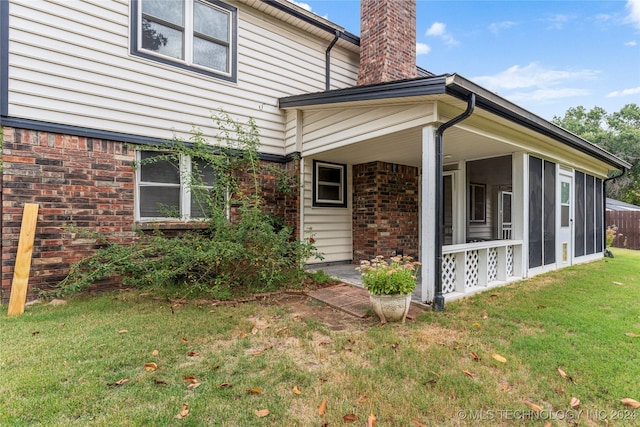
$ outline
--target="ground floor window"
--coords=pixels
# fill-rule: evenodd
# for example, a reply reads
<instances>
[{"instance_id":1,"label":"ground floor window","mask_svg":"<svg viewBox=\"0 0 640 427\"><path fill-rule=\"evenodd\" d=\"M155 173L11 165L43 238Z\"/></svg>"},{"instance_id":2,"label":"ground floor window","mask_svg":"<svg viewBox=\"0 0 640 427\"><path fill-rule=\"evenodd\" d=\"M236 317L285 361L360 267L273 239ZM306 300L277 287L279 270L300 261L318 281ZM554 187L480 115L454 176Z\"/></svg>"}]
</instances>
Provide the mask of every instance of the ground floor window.
<instances>
[{"instance_id":1,"label":"ground floor window","mask_svg":"<svg viewBox=\"0 0 640 427\"><path fill-rule=\"evenodd\" d=\"M178 219L185 220L206 218L209 212L208 195L215 186L215 175L211 167L200 159L178 154L153 151L138 151L136 175L137 179L137 195L136 202L137 216L139 220Z\"/></svg>"},{"instance_id":2,"label":"ground floor window","mask_svg":"<svg viewBox=\"0 0 640 427\"><path fill-rule=\"evenodd\" d=\"M313 161L313 205L321 207L347 207L347 187L346 178L347 174L346 165L317 161Z\"/></svg>"}]
</instances>

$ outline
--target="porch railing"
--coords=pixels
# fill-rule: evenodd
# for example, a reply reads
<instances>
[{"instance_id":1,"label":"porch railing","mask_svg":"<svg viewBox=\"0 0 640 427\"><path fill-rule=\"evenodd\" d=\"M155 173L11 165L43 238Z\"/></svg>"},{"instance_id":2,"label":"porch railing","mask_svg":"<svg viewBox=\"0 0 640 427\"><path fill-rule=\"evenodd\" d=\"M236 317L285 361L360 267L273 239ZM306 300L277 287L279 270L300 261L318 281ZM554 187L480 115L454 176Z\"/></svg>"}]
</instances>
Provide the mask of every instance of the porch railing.
<instances>
[{"instance_id":1,"label":"porch railing","mask_svg":"<svg viewBox=\"0 0 640 427\"><path fill-rule=\"evenodd\" d=\"M496 240L443 246L442 271L442 291L444 295L458 293L465 294L481 290L484 288L514 280L522 276L520 260L522 259L522 240Z\"/></svg>"}]
</instances>

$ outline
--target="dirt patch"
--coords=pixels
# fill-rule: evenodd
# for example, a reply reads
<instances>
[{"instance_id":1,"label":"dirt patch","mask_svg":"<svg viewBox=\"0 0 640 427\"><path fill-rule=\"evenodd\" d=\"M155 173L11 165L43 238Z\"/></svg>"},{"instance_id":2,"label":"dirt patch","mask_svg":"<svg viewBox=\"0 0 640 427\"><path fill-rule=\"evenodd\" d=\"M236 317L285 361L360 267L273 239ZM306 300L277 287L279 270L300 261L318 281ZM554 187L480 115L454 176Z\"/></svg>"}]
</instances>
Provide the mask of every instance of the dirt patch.
<instances>
[{"instance_id":1,"label":"dirt patch","mask_svg":"<svg viewBox=\"0 0 640 427\"><path fill-rule=\"evenodd\" d=\"M339 331L374 326L379 323L377 319L371 316L360 318L349 314L341 310L331 307L326 304L308 296L303 294L290 294L284 293L270 298L269 303L276 304L286 307L290 312L292 317L302 320L308 319L312 319L326 325L330 330Z\"/></svg>"}]
</instances>

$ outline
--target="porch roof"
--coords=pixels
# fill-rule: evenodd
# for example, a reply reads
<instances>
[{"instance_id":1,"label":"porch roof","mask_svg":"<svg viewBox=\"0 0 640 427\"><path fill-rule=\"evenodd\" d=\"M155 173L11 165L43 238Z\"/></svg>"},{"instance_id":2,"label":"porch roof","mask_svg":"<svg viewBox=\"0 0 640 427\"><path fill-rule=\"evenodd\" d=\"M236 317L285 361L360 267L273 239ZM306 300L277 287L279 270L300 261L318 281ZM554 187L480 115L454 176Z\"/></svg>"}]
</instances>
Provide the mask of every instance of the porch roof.
<instances>
[{"instance_id":1,"label":"porch roof","mask_svg":"<svg viewBox=\"0 0 640 427\"><path fill-rule=\"evenodd\" d=\"M584 139L534 114L457 74L442 75L405 80L335 90L284 97L279 99L279 107L283 109L309 109L322 106L334 106L347 103L360 106L394 100L431 100L447 96L466 101L471 93L476 94L476 107L553 139L598 159L618 170L629 169L632 165Z\"/></svg>"}]
</instances>

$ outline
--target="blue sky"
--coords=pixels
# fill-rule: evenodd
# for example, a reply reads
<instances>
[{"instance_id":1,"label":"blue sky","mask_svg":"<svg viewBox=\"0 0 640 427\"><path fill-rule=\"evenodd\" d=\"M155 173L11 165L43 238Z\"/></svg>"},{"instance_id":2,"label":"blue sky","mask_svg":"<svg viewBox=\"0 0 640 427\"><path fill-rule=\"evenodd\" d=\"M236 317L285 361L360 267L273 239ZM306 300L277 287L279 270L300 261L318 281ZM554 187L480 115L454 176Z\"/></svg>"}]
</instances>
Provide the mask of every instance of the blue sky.
<instances>
[{"instance_id":1,"label":"blue sky","mask_svg":"<svg viewBox=\"0 0 640 427\"><path fill-rule=\"evenodd\" d=\"M551 0L417 0L417 64L437 74L457 73L548 120L563 115L568 108L581 105L588 109L598 106L610 113L618 111L626 104L633 103L640 104L640 0L571 1ZM297 0L297 4L343 27L348 31L359 35L359 0Z\"/></svg>"}]
</instances>

